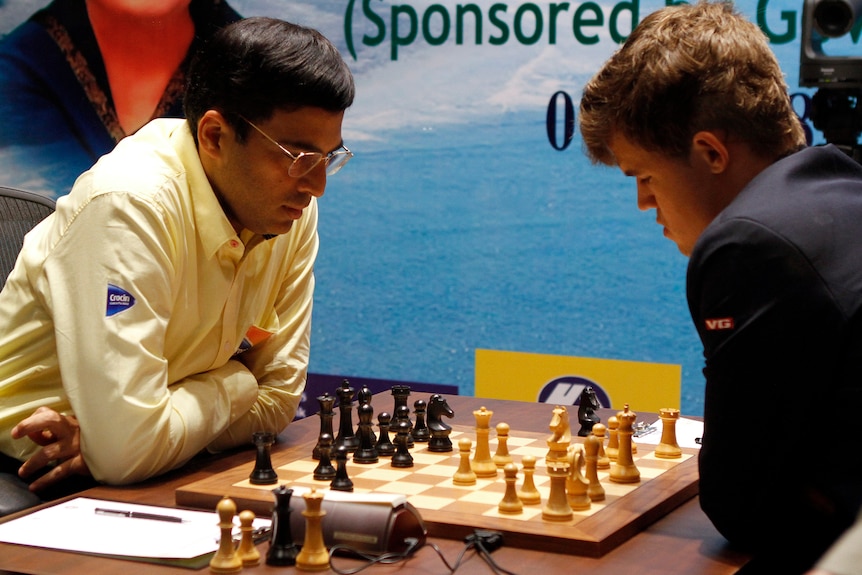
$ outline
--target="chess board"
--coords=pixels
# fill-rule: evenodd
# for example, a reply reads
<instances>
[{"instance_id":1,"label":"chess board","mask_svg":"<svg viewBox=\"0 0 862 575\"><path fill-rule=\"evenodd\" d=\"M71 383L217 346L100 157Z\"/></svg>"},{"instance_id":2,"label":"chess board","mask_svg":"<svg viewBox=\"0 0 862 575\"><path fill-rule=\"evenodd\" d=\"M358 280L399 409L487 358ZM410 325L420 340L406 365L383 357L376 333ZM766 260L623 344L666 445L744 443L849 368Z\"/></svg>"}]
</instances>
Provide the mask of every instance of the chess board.
<instances>
[{"instance_id":1,"label":"chess board","mask_svg":"<svg viewBox=\"0 0 862 575\"><path fill-rule=\"evenodd\" d=\"M452 425L453 452L434 453L427 450L427 444L417 442L411 452L415 465L410 468L393 468L388 458L383 457L375 464L348 462L347 469L356 493L372 492L402 494L420 513L431 537L462 539L478 528L502 531L508 546L596 557L602 556L695 495L697 490L696 450L684 449L682 458L670 460L655 458L653 445L639 444L633 458L642 480L634 484L620 484L609 481L607 470L599 470L599 479L606 492L605 501L593 502L589 510L574 512L573 520L551 521L542 518L542 508L548 497L550 484L544 461L548 451L547 434L511 430L506 445L516 465L528 453L536 458L534 481L542 496L542 504L525 506L522 513L513 515L497 511L506 487L501 469L494 480L479 478L474 486L458 486L451 481L460 463L458 440L465 435L471 439L475 448L476 434L474 428ZM239 509L250 509L260 515L270 515L273 503L272 485L253 485L247 480L254 467L254 458L247 464L181 487L176 493L176 503L182 506L213 509L224 495L236 500ZM311 457L311 446L272 453L272 463L278 475L278 485L313 487L326 491L329 482L314 480L312 474L318 462ZM489 442L492 455L496 453L497 442L492 431ZM523 475L519 464L517 487L521 486ZM572 442L582 442L583 438L574 436Z\"/></svg>"}]
</instances>

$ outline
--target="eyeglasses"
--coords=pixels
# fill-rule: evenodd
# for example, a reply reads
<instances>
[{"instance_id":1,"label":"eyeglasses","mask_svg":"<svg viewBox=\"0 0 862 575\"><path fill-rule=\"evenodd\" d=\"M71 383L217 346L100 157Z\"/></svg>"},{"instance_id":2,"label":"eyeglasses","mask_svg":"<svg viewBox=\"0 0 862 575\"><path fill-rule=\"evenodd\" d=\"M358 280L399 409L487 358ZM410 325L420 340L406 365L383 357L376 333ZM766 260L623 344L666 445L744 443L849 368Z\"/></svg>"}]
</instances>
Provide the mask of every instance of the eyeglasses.
<instances>
[{"instance_id":1,"label":"eyeglasses","mask_svg":"<svg viewBox=\"0 0 862 575\"><path fill-rule=\"evenodd\" d=\"M318 152L302 152L296 155L288 150L250 121L241 115L240 117L265 138L277 146L292 161L288 169L288 175L298 178L307 174L323 160L325 167L326 175L330 176L338 172L354 155L349 149L342 145L341 149L333 151L325 155Z\"/></svg>"}]
</instances>

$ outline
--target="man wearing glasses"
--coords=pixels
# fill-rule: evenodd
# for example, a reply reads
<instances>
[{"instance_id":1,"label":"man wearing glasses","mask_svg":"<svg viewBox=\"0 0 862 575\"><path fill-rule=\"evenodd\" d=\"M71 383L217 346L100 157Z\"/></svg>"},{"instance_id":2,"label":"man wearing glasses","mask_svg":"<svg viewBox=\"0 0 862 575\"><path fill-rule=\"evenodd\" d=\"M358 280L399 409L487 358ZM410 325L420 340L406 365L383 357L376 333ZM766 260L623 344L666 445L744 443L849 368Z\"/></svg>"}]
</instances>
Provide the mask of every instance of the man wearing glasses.
<instances>
[{"instance_id":1,"label":"man wearing glasses","mask_svg":"<svg viewBox=\"0 0 862 575\"><path fill-rule=\"evenodd\" d=\"M353 156L341 139L343 115L354 99L353 77L334 46L315 31L271 18L249 18L221 30L192 65L184 106L187 120L157 119L126 139L78 179L70 194L58 200L57 211L29 234L17 264L0 295L0 453L0 500L11 502L7 490L23 487L18 507L28 506L26 480L37 494L82 474L112 485L136 482L176 468L203 450L217 451L250 442L254 431L281 432L293 418L305 385L314 281L313 266L318 247L316 199L324 194L326 181Z\"/></svg>"}]
</instances>

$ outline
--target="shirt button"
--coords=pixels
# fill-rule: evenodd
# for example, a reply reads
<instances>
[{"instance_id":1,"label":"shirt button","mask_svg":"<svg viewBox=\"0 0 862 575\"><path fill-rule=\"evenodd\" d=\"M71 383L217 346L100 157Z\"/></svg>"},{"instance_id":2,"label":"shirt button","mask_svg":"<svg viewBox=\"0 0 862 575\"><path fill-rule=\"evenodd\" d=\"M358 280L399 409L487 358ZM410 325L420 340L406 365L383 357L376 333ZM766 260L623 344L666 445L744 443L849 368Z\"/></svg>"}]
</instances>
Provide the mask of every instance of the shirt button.
<instances>
[{"instance_id":1,"label":"shirt button","mask_svg":"<svg viewBox=\"0 0 862 575\"><path fill-rule=\"evenodd\" d=\"M232 248L236 248L239 246L239 242L236 240L230 240L230 245Z\"/></svg>"}]
</instances>

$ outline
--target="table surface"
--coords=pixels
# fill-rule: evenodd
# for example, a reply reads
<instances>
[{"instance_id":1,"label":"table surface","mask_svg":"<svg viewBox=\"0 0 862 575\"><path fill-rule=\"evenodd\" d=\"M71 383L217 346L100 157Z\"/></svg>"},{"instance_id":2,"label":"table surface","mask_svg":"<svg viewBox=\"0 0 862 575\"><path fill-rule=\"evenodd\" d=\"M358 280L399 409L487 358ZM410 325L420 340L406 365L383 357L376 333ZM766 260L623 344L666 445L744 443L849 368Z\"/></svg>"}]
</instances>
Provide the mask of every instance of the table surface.
<instances>
[{"instance_id":1,"label":"table surface","mask_svg":"<svg viewBox=\"0 0 862 575\"><path fill-rule=\"evenodd\" d=\"M702 513L696 496L601 558L549 553L503 546L491 555L500 567L518 575L528 574L539 568L548 573L568 572L611 573L717 575L735 573L747 560L747 556L731 548ZM69 553L0 543L0 573L55 574L78 574L84 572L95 575L121 572L125 575L152 574L209 573L208 569L197 571L187 569ZM82 493L88 497L170 507L175 507L175 492L180 486L255 460L254 450L250 447L214 456L204 456L194 459L182 469L138 485L126 487L100 486ZM548 404L528 403L463 396L446 396L456 414L470 413L481 406L494 410L494 421L506 421L512 428L538 432L547 431L550 411ZM373 565L362 573L382 573L446 575L449 570L435 551L426 545L408 561L392 565ZM319 417L312 417L292 423L280 436L272 451L304 444L313 445L319 432ZM429 538L450 564L454 564L464 545L458 540ZM470 551L457 572L470 573L494 573L479 557ZM261 566L243 569L243 573L291 573L297 571L290 567ZM335 563L342 570L358 567L360 562L336 556ZM374 405L391 402L391 398L379 395L374 398ZM598 410L603 422L617 410ZM259 548L264 555L269 543L262 543ZM578 422L573 421L574 432Z\"/></svg>"}]
</instances>

